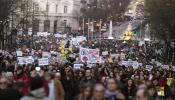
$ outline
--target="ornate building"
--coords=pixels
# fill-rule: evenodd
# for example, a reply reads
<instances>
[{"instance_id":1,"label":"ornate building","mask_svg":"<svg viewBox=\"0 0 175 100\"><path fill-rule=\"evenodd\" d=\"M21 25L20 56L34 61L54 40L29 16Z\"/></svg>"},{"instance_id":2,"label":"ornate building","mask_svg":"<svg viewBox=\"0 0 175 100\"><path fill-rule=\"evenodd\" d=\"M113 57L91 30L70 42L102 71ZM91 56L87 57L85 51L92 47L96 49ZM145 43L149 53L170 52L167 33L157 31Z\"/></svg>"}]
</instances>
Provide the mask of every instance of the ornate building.
<instances>
[{"instance_id":1,"label":"ornate building","mask_svg":"<svg viewBox=\"0 0 175 100\"><path fill-rule=\"evenodd\" d=\"M31 32L32 28L34 32L34 33L39 32L49 32L53 33L62 32L67 32L77 30L79 29L79 17L81 16L80 12L81 6L81 0L22 0L24 1L19 3L20 6L17 10L16 8L16 13L13 15L12 16L13 21L11 26L16 27L22 31L24 32L27 31Z\"/></svg>"}]
</instances>

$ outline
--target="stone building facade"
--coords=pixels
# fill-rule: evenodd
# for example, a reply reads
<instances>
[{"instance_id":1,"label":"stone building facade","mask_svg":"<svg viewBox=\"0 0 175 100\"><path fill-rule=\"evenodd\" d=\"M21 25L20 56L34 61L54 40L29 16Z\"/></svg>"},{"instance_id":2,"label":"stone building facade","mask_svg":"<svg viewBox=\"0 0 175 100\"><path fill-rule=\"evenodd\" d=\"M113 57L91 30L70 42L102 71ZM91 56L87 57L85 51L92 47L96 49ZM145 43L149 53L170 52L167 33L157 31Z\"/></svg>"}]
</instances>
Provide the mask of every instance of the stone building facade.
<instances>
[{"instance_id":1,"label":"stone building facade","mask_svg":"<svg viewBox=\"0 0 175 100\"><path fill-rule=\"evenodd\" d=\"M28 8L27 9L28 13L26 11L26 9L24 11L23 12L23 8L17 10L19 12L13 23L14 24L16 20L17 23L21 22L18 20L22 19L23 21L23 19L27 20L27 21L23 23L26 24L26 22L28 22L26 26L21 24L19 29L23 30L24 29L29 29L27 30L31 31L32 27L36 34L36 32L43 32L58 33L70 31L78 30L79 28L79 19L81 15L80 11L81 7L81 0L23 0L25 1L25 8ZM25 16L26 12L28 17L26 19ZM27 1L28 4L26 4ZM32 22L33 19L33 24Z\"/></svg>"},{"instance_id":2,"label":"stone building facade","mask_svg":"<svg viewBox=\"0 0 175 100\"><path fill-rule=\"evenodd\" d=\"M35 21L40 23L38 25L39 28L39 32L53 32L51 33L59 32L63 32L67 30L78 30L79 26L80 9L81 5L80 0L33 0L34 2L38 7L36 7L37 11L39 12L35 17L34 19L39 21ZM36 25L37 27L37 24Z\"/></svg>"}]
</instances>

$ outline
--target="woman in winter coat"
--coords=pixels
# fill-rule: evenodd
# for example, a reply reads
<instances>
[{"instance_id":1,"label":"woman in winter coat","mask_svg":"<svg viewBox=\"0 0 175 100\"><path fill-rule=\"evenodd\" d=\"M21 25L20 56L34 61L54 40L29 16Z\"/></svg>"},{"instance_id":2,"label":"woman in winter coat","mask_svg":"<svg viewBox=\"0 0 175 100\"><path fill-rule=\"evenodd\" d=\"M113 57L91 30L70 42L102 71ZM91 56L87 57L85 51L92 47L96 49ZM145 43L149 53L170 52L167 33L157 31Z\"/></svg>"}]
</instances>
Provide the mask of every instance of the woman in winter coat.
<instances>
[{"instance_id":1,"label":"woman in winter coat","mask_svg":"<svg viewBox=\"0 0 175 100\"><path fill-rule=\"evenodd\" d=\"M135 97L136 93L137 89L136 91L136 85L135 87L134 83L132 79L128 79L127 84L124 88L123 91L122 91L126 98L126 100L131 100Z\"/></svg>"}]
</instances>

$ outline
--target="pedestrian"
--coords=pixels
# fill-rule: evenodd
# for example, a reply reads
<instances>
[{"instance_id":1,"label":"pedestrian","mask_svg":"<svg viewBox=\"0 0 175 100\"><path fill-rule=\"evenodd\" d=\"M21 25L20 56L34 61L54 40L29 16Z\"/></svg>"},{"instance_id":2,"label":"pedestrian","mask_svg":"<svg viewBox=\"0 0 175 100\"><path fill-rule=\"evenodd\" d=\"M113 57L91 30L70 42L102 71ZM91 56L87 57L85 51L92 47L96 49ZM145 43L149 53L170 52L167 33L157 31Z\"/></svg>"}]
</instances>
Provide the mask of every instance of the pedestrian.
<instances>
[{"instance_id":1,"label":"pedestrian","mask_svg":"<svg viewBox=\"0 0 175 100\"><path fill-rule=\"evenodd\" d=\"M121 100L125 100L125 97L124 96L119 89L119 86L117 82L114 78L109 78L107 81L107 85L106 96L107 100L119 100L117 99Z\"/></svg>"},{"instance_id":2,"label":"pedestrian","mask_svg":"<svg viewBox=\"0 0 175 100\"><path fill-rule=\"evenodd\" d=\"M99 84L96 84L93 91L93 95L91 100L107 100L105 96L105 92L106 90L103 85Z\"/></svg>"},{"instance_id":3,"label":"pedestrian","mask_svg":"<svg viewBox=\"0 0 175 100\"><path fill-rule=\"evenodd\" d=\"M73 99L75 100L91 100L92 96L93 89L93 85L89 83L87 83L83 85L80 90L80 94Z\"/></svg>"},{"instance_id":4,"label":"pedestrian","mask_svg":"<svg viewBox=\"0 0 175 100\"><path fill-rule=\"evenodd\" d=\"M20 99L23 100L48 100L50 99L46 97L45 91L43 86L43 82L44 82L42 77L37 76L32 78L31 77L30 91L28 95L27 95Z\"/></svg>"}]
</instances>

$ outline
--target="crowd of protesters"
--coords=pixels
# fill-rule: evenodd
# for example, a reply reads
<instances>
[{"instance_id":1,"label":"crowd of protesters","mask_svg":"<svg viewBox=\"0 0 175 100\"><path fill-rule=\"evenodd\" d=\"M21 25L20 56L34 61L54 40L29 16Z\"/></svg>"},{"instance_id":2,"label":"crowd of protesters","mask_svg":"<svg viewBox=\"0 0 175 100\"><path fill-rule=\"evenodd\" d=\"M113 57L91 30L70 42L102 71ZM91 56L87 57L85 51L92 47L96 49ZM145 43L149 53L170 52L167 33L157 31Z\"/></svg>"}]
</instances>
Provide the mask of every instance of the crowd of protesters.
<instances>
[{"instance_id":1,"label":"crowd of protesters","mask_svg":"<svg viewBox=\"0 0 175 100\"><path fill-rule=\"evenodd\" d=\"M151 59L162 62L162 54L163 50L161 45L148 43L150 44L139 45L139 43L135 41L130 41L124 44L123 41L109 40L104 40L100 41L94 40L95 41L90 41L80 44L84 47L93 48L100 48L100 52L104 51L108 51L108 54L104 57L105 63L97 63L89 68L86 63L79 69L74 69L73 64L76 59L67 59L66 63L57 62L53 64L46 66L39 66L37 60L31 64L23 65L19 65L17 62L17 57L15 56L5 54L1 52L0 55L0 100L175 100L175 73L170 64L169 69L165 69L156 64L151 63ZM52 39L40 42L35 41L36 49L42 50L54 50L59 47L53 38ZM138 68L134 68L134 66L125 66L118 64L119 61L128 59L142 63ZM112 54L120 54L123 53L125 58L117 57L113 57L112 61L108 61ZM145 65L150 64L154 67L150 70L147 70ZM78 49L74 47L73 53L78 53ZM49 49L44 46L50 46ZM67 45L69 48L69 41Z\"/></svg>"}]
</instances>

